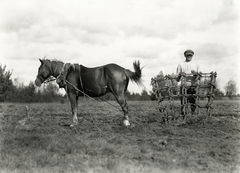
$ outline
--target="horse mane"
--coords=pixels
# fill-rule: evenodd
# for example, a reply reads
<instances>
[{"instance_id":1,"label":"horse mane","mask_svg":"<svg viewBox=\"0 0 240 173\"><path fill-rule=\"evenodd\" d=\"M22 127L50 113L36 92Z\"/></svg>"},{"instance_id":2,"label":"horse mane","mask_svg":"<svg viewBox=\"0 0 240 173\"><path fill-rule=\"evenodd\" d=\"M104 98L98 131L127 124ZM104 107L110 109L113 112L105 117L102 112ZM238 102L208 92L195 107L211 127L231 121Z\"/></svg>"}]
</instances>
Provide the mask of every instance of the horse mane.
<instances>
[{"instance_id":1,"label":"horse mane","mask_svg":"<svg viewBox=\"0 0 240 173\"><path fill-rule=\"evenodd\" d=\"M52 74L53 76L53 74L57 74L56 72L57 68L59 70L61 68L62 64L64 64L62 61L54 60L45 59L45 56L44 59L41 60L40 58L41 63L41 67L40 65L41 68L43 64L44 65L48 67Z\"/></svg>"},{"instance_id":2,"label":"horse mane","mask_svg":"<svg viewBox=\"0 0 240 173\"><path fill-rule=\"evenodd\" d=\"M45 57L41 60L48 63L54 62L52 63L56 63L63 62L56 59L45 59Z\"/></svg>"},{"instance_id":3,"label":"horse mane","mask_svg":"<svg viewBox=\"0 0 240 173\"><path fill-rule=\"evenodd\" d=\"M64 62L54 59L55 60L45 59L45 56L44 59L41 60L44 64L48 66L49 68L52 67L53 64L55 66L57 64L62 63Z\"/></svg>"},{"instance_id":4,"label":"horse mane","mask_svg":"<svg viewBox=\"0 0 240 173\"><path fill-rule=\"evenodd\" d=\"M76 71L80 72L81 68L81 65L74 63L75 64L71 64L68 69L68 73L73 72L71 71Z\"/></svg>"}]
</instances>

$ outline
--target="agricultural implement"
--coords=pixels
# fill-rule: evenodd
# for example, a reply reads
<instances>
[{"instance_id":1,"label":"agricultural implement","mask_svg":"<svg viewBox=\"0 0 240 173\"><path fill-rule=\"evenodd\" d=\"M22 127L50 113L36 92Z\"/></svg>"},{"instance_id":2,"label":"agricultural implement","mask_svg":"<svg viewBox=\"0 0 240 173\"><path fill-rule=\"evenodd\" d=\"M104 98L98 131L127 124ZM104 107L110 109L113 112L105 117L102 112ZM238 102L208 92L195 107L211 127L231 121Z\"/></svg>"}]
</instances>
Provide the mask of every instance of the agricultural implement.
<instances>
[{"instance_id":1,"label":"agricultural implement","mask_svg":"<svg viewBox=\"0 0 240 173\"><path fill-rule=\"evenodd\" d=\"M158 105L159 112L163 114L163 122L168 122L169 120L173 120L183 116L183 120L187 117L191 117L194 114L199 116L200 109L206 109L206 116L209 117L211 116L213 107L212 106L213 101L214 97L214 90L216 82L217 72L203 73L199 72L199 73L193 71L190 74L182 73L178 75L173 75L159 76L152 79L151 83L153 88ZM187 83L187 77L191 77L195 79L193 84L190 86L195 88L195 94L188 94L187 91L190 87ZM196 101L194 104L188 102L188 98L195 97ZM195 105L196 109L194 113L191 111L191 106ZM182 99L182 104L181 102Z\"/></svg>"}]
</instances>

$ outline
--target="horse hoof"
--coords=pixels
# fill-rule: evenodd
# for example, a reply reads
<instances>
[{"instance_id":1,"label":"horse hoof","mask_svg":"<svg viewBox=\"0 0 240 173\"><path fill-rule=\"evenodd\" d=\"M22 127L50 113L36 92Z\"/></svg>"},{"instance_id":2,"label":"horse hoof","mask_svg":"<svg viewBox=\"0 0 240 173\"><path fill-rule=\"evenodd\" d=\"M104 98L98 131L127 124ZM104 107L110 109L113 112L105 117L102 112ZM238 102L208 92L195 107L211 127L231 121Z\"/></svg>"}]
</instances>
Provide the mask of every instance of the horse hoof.
<instances>
[{"instance_id":1,"label":"horse hoof","mask_svg":"<svg viewBox=\"0 0 240 173\"><path fill-rule=\"evenodd\" d=\"M129 120L126 120L126 118L123 122L124 126L130 126L130 124Z\"/></svg>"}]
</instances>

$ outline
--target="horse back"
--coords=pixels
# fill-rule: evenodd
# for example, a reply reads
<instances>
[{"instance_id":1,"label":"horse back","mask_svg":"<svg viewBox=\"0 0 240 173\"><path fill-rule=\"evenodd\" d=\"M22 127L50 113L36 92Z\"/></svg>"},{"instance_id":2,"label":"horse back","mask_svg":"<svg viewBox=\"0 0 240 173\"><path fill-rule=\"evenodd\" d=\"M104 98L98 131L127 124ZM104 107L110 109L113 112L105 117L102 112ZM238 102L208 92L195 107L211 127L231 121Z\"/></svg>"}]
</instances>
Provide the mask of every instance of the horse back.
<instances>
[{"instance_id":1,"label":"horse back","mask_svg":"<svg viewBox=\"0 0 240 173\"><path fill-rule=\"evenodd\" d=\"M70 82L71 83L79 89L89 95L93 97L96 97L104 95L109 92L112 92L113 88L120 84L121 85L123 81L127 80L126 79L126 76L124 72L125 69L120 66L116 64L109 64L102 66L90 68L82 65L76 65L75 63L73 70L69 71L67 78ZM73 87L72 90L74 90Z\"/></svg>"},{"instance_id":2,"label":"horse back","mask_svg":"<svg viewBox=\"0 0 240 173\"><path fill-rule=\"evenodd\" d=\"M86 67L81 65L81 75L89 80L96 80L96 82L98 81L97 79L107 80L112 79L118 79L118 77L123 76L125 76L124 70L125 70L124 68L116 64L112 63L113 64L109 64L102 66L92 68Z\"/></svg>"}]
</instances>

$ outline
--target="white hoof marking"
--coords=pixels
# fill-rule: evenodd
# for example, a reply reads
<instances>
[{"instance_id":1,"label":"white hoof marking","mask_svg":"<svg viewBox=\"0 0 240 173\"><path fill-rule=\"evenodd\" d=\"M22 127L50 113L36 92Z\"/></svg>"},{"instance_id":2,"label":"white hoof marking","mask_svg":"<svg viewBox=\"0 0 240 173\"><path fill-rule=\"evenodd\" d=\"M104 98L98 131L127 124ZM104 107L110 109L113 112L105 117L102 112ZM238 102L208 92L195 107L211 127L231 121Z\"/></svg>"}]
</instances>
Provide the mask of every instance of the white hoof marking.
<instances>
[{"instance_id":1,"label":"white hoof marking","mask_svg":"<svg viewBox=\"0 0 240 173\"><path fill-rule=\"evenodd\" d=\"M129 120L126 120L126 118L123 122L124 126L130 126L130 124Z\"/></svg>"}]
</instances>

